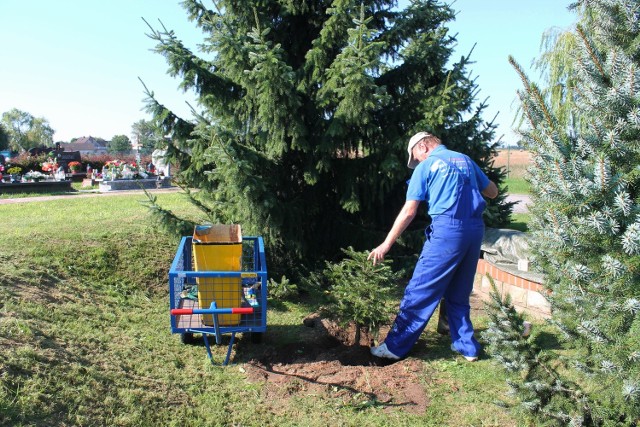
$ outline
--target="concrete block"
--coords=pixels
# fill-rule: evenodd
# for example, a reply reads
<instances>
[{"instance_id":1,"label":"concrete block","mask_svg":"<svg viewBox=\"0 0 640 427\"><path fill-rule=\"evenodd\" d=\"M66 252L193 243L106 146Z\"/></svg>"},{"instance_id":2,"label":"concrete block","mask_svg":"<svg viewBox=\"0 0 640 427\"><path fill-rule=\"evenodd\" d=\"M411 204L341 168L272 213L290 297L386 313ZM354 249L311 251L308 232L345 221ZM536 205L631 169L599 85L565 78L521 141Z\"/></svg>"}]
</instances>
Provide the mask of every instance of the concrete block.
<instances>
[{"instance_id":1,"label":"concrete block","mask_svg":"<svg viewBox=\"0 0 640 427\"><path fill-rule=\"evenodd\" d=\"M112 191L135 190L143 189L166 188L170 187L171 183L170 178L164 177L165 178L153 179L138 179L124 180L102 181L99 185L99 190L102 192Z\"/></svg>"},{"instance_id":2,"label":"concrete block","mask_svg":"<svg viewBox=\"0 0 640 427\"><path fill-rule=\"evenodd\" d=\"M517 265L518 270L521 271L528 272L529 270L529 261L525 259L519 259Z\"/></svg>"},{"instance_id":3,"label":"concrete block","mask_svg":"<svg viewBox=\"0 0 640 427\"><path fill-rule=\"evenodd\" d=\"M527 308L538 311L542 313L549 314L551 313L550 305L548 301L544 296L544 295L539 292L529 290L527 298Z\"/></svg>"},{"instance_id":4,"label":"concrete block","mask_svg":"<svg viewBox=\"0 0 640 427\"><path fill-rule=\"evenodd\" d=\"M492 290L491 283L491 279L485 275L484 274L481 278L480 283L480 291L485 293L490 294ZM499 293L502 295L503 289L503 283L500 281L493 279L493 283L494 283Z\"/></svg>"},{"instance_id":5,"label":"concrete block","mask_svg":"<svg viewBox=\"0 0 640 427\"><path fill-rule=\"evenodd\" d=\"M523 307L527 307L527 295L528 291L520 287L512 285L504 285L504 292L509 294L511 296L512 304Z\"/></svg>"}]
</instances>

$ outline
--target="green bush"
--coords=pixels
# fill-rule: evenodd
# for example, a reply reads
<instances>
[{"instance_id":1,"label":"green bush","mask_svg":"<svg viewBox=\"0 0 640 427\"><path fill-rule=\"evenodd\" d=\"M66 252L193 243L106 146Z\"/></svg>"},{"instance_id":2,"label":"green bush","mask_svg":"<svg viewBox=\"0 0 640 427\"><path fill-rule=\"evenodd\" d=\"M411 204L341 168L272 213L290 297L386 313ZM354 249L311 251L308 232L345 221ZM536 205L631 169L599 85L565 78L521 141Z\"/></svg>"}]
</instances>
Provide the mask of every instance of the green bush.
<instances>
[{"instance_id":1,"label":"green bush","mask_svg":"<svg viewBox=\"0 0 640 427\"><path fill-rule=\"evenodd\" d=\"M24 153L14 158L8 163L12 166L17 166L21 168L23 172L35 171L39 172L43 172L42 167L42 163L47 160L47 158L52 156L46 154L42 154L35 156L31 156L27 153Z\"/></svg>"},{"instance_id":2,"label":"green bush","mask_svg":"<svg viewBox=\"0 0 640 427\"><path fill-rule=\"evenodd\" d=\"M298 295L298 286L292 283L283 275L280 282L276 282L274 279L269 279L268 290L269 297L282 301L286 300L290 300Z\"/></svg>"}]
</instances>

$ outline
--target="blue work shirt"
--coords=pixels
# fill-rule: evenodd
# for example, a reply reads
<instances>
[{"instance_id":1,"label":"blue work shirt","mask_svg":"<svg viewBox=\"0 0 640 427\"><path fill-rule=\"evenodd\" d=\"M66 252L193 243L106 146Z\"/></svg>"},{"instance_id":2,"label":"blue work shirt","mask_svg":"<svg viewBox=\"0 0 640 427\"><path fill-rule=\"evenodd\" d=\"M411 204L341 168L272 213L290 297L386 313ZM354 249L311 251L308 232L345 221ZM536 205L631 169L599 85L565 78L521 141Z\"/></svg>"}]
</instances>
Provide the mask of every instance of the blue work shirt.
<instances>
[{"instance_id":1,"label":"blue work shirt","mask_svg":"<svg viewBox=\"0 0 640 427\"><path fill-rule=\"evenodd\" d=\"M481 192L489 185L489 179L473 160L464 154L449 150L443 145L438 145L426 159L417 165L410 179L406 197L407 201L412 200L419 201L426 200L428 207L428 213L432 218L443 213L453 206L458 197L458 181L460 172L440 158L446 159L453 164L470 178L472 184ZM472 170L468 171L470 166Z\"/></svg>"}]
</instances>

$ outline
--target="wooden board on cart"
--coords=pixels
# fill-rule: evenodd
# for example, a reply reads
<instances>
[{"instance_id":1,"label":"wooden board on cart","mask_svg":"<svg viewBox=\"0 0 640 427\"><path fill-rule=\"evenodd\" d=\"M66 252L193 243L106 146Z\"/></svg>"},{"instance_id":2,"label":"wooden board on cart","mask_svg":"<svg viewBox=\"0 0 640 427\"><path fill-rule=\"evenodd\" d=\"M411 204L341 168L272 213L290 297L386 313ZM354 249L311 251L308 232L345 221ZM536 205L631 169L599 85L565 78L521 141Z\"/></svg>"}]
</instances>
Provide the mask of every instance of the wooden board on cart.
<instances>
[{"instance_id":1,"label":"wooden board on cart","mask_svg":"<svg viewBox=\"0 0 640 427\"><path fill-rule=\"evenodd\" d=\"M202 328L207 326L202 323L202 316L198 314L191 315L180 315L176 316L176 328ZM180 301L178 308L195 309L200 308L197 300L193 299L183 298Z\"/></svg>"}]
</instances>

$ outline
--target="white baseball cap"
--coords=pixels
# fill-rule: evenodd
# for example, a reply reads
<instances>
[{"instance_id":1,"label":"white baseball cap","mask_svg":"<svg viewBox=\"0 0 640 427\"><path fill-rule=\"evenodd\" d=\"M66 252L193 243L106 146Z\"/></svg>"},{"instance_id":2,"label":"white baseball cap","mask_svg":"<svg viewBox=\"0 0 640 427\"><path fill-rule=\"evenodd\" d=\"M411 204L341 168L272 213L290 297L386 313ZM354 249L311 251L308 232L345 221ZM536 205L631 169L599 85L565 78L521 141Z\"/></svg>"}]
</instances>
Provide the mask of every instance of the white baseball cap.
<instances>
[{"instance_id":1,"label":"white baseball cap","mask_svg":"<svg viewBox=\"0 0 640 427\"><path fill-rule=\"evenodd\" d=\"M419 132L411 137L409 141L407 150L409 155L409 158L407 166L413 170L419 163L419 161L413 157L412 149L413 149L415 145L425 138L431 136L431 134L427 132Z\"/></svg>"}]
</instances>

